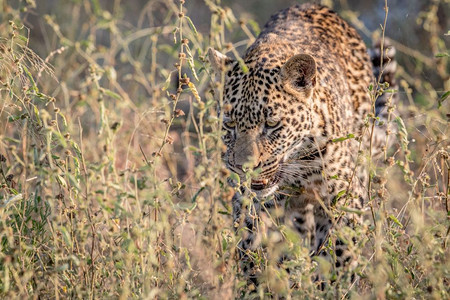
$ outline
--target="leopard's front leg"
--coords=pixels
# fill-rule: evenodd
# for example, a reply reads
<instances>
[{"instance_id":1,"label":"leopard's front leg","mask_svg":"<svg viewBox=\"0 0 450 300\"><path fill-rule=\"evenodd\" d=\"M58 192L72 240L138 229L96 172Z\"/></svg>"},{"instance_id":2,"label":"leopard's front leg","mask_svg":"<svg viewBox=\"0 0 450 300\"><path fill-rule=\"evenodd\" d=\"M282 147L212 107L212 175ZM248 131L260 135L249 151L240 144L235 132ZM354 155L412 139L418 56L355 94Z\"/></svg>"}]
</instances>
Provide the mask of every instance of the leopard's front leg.
<instances>
[{"instance_id":1,"label":"leopard's front leg","mask_svg":"<svg viewBox=\"0 0 450 300\"><path fill-rule=\"evenodd\" d=\"M244 275L249 281L257 286L257 279L262 270L261 265L265 264L261 261L266 258L267 254L262 249L263 240L267 240L267 237L276 230L276 225L280 220L271 216L269 211L283 204L283 200L281 196L275 197L271 200L262 201L256 198L249 198L240 192L236 192L232 200L234 225L237 236L240 238L237 248L238 257L241 270L243 271Z\"/></svg>"},{"instance_id":2,"label":"leopard's front leg","mask_svg":"<svg viewBox=\"0 0 450 300\"><path fill-rule=\"evenodd\" d=\"M315 215L316 238L314 247L315 255L320 255L326 258L334 264L337 277L342 279L343 274L351 275L349 278L352 283L356 277L354 271L357 265L356 255L353 246L357 242L355 229L362 224L362 215L355 213L357 212L362 210L362 204L363 200L362 196L357 197L349 195L338 200L337 203L333 204L327 212L321 208L316 210ZM355 211L354 213L345 212L344 208ZM330 238L331 240L331 248L328 247ZM344 230L344 226L351 230Z\"/></svg>"},{"instance_id":3,"label":"leopard's front leg","mask_svg":"<svg viewBox=\"0 0 450 300\"><path fill-rule=\"evenodd\" d=\"M260 242L259 221L259 204L244 197L241 192L236 192L232 199L233 213L233 224L238 237L240 235L240 240L237 246L237 251L240 267L243 272L245 277L252 283L257 284L257 276L258 270L256 262L255 264L255 259L252 255L257 248ZM246 203L248 202L254 202L252 203Z\"/></svg>"}]
</instances>

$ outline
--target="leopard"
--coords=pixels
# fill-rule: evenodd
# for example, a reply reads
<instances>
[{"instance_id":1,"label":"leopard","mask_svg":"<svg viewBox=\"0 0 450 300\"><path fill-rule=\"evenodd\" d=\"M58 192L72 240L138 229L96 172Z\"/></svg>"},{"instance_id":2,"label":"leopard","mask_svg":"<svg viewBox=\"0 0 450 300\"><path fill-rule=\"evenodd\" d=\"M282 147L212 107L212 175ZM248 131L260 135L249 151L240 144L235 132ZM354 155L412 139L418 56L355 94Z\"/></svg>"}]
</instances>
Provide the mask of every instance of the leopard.
<instances>
[{"instance_id":1,"label":"leopard","mask_svg":"<svg viewBox=\"0 0 450 300\"><path fill-rule=\"evenodd\" d=\"M223 90L217 96L219 114L223 123L222 139L226 149L223 154L223 160L229 170L238 175L239 182L244 182L249 173L253 171L249 184L237 184L235 180L230 180L231 185L237 187L232 202L234 224L245 227L239 245L240 259L246 262L248 276L254 280L258 276L249 253L261 245L261 227L268 209L275 208L281 211L280 221L298 233L313 255L327 255L327 246L331 230L344 226L354 227L362 222L361 212L366 209L368 176L366 166L360 162L361 154L370 147L373 155L385 148L386 128L380 124L369 135L368 116L385 117L388 109L385 97L376 102L370 90L378 81L394 84L393 46L389 51L379 50L370 55L364 42L355 29L328 7L317 4L293 5L273 15L243 56L232 58L212 48L208 49L208 57L216 80L223 82ZM348 247L355 239L336 238L333 242L333 263L339 269L354 264L355 259ZM379 62L383 57L386 65L392 60L390 67L380 70ZM346 207L348 212L336 214L338 207Z\"/></svg>"}]
</instances>

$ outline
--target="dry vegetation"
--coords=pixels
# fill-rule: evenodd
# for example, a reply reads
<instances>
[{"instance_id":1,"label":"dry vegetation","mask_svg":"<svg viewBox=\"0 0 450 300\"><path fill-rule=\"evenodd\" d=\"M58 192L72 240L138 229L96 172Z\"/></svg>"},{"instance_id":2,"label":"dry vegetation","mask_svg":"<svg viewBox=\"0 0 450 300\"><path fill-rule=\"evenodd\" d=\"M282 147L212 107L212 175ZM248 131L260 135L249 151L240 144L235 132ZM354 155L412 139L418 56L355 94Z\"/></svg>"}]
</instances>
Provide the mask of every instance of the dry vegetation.
<instances>
[{"instance_id":1,"label":"dry vegetation","mask_svg":"<svg viewBox=\"0 0 450 300\"><path fill-rule=\"evenodd\" d=\"M359 236L359 242L352 249L358 257L360 279L353 285L337 283L319 291L310 277L317 268L332 277L332 271L326 261L311 260L307 249L301 247L297 236L282 226L277 226L285 238L284 246L292 255L290 275L267 257L278 251L268 241L266 252L255 253L263 273L261 286L253 293L240 272L235 253L240 234L234 234L230 205L233 189L226 184L229 173L221 162L221 123L215 111L216 102L210 90L219 87L213 82L204 56L209 46L235 55L253 40L259 29L255 22L235 18L241 13L220 5L220 1L205 0L201 8L179 1L148 1L135 8L124 1L48 1L53 14L43 15L34 1L0 1L0 298L66 299L121 298L173 298L258 298L272 295L296 298L417 299L448 299L450 295L448 136L449 57L444 34L436 20L440 1L431 1L417 18L417 24L429 33L432 57L394 42L400 54L411 65L400 68L398 76L401 88L398 107L403 119L396 123L399 128L394 145L371 171L373 184L365 224L354 232L341 231L335 234ZM210 26L197 26L189 17L193 11L210 16ZM369 34L351 11L343 10L342 14L361 30Z\"/></svg>"}]
</instances>

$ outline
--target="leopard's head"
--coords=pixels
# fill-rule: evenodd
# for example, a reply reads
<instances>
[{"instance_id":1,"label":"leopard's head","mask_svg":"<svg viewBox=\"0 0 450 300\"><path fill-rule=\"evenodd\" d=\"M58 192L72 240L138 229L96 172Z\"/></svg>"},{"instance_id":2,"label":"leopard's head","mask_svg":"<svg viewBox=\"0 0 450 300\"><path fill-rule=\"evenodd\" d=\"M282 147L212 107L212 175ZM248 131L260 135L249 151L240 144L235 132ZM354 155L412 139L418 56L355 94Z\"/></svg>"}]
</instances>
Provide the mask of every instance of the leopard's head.
<instances>
[{"instance_id":1,"label":"leopard's head","mask_svg":"<svg viewBox=\"0 0 450 300\"><path fill-rule=\"evenodd\" d=\"M246 68L243 63L232 59L210 48L208 53L210 61L217 79L224 75L223 103L222 107L223 115L223 140L227 148L224 158L225 163L229 169L241 176L249 169L260 170L258 177L252 179L251 188L259 197L265 197L271 195L281 186L291 184L295 173L296 163L300 148L304 148L312 126L311 113L313 91L316 84L316 64L314 58L307 54L299 54L281 59L274 59L268 52L264 55L254 56L244 61Z\"/></svg>"}]
</instances>

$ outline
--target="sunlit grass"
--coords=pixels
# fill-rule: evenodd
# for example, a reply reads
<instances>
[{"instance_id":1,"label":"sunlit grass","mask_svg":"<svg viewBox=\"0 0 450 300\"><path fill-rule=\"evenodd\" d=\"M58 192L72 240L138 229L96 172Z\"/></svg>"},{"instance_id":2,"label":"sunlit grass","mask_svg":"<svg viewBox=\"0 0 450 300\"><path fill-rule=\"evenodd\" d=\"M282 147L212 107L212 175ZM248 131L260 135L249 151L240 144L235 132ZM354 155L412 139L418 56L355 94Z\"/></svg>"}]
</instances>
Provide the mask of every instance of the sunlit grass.
<instances>
[{"instance_id":1,"label":"sunlit grass","mask_svg":"<svg viewBox=\"0 0 450 300\"><path fill-rule=\"evenodd\" d=\"M129 12L117 0L106 8L96 1L77 1L55 4L56 14L40 16L46 41L33 49L33 28L24 27L24 10L33 10L33 0L14 5L0 1L5 9L0 14L0 239L0 298L201 298L264 297L270 294L296 298L340 298L350 295L356 298L421 298L444 299L449 297L449 275L448 132L445 114L445 91L437 93L425 78L415 79L401 69L399 75L401 90L399 109L403 118L395 144L374 172L370 206L364 225L354 231L344 228L335 235L356 235L358 242L350 247L358 257L360 279L353 285L337 283L318 290L311 276L318 269L333 277L327 263L312 259L296 234L281 224L276 227L283 239L282 245L272 243L277 237L268 236L263 242L265 250L253 254L261 270L261 287L249 287L236 259L241 232L232 221L231 198L235 192L227 183L229 172L221 162L221 125L216 110L216 99L220 98L220 85L213 79L205 56L208 46L238 56L236 47L249 44L258 31L253 22L239 22L235 16L240 14L205 0L211 20L210 32L189 19L193 7L186 8L183 1L150 1L138 11ZM273 260L281 251L288 251L293 259L286 262L289 274ZM439 57L438 77L444 75L441 65L448 63L448 57ZM137 20L129 21L127 13L137 13Z\"/></svg>"}]
</instances>

